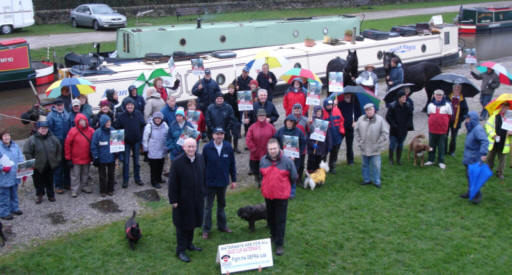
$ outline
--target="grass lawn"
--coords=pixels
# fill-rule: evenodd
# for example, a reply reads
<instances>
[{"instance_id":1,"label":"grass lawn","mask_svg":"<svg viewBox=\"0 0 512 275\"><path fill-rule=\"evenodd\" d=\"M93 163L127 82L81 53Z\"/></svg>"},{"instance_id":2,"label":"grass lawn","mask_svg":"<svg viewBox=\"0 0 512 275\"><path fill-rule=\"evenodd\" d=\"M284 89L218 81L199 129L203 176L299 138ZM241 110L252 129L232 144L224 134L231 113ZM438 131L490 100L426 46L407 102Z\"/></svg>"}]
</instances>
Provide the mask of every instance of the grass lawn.
<instances>
[{"instance_id":1,"label":"grass lawn","mask_svg":"<svg viewBox=\"0 0 512 275\"><path fill-rule=\"evenodd\" d=\"M389 5L372 6L372 9L362 8L318 8L298 9L276 10L249 11L204 15L203 18L207 21L240 21L264 19L275 19L291 17L316 16L341 14L376 11L402 9L422 8L443 6L456 5L462 4L460 0L452 0L448 1L440 1L403 3L399 5ZM15 31L13 34L2 36L3 37L13 37L35 35L41 35L61 33L69 33L93 31L91 28L73 28L70 23L60 23L62 24L36 25ZM197 16L184 16L178 21L175 16L167 16L163 17L144 17L138 21L142 23L150 23L154 25L189 23L197 18ZM465 0L463 4L474 3L495 1L497 0ZM134 26L136 22L135 18L128 18L128 26Z\"/></svg>"},{"instance_id":2,"label":"grass lawn","mask_svg":"<svg viewBox=\"0 0 512 275\"><path fill-rule=\"evenodd\" d=\"M413 167L404 157L404 166L391 167L383 154L382 180L383 189L358 185L361 180L359 162L352 166L338 166L336 176L329 175L325 186L313 191L298 188L297 199L289 202L284 257L274 257L274 266L263 272L291 274L357 273L366 274L384 273L389 274L417 273L468 274L506 274L512 270L510 240L512 233L512 222L510 218L512 188L493 177L483 189L483 202L477 206L459 198L459 194L465 191L466 184L464 168L461 162L463 136L459 140L459 152L455 158L448 157L446 171L435 167ZM222 244L269 237L264 221L256 223L256 233L249 233L246 223L236 217L236 210L242 206L263 201L258 189L249 188L227 196L227 212L228 222L234 233L229 235L213 230L210 241L201 240L196 229L195 244L203 248L202 252L190 253L192 264L183 264L174 256L175 244L175 231L171 221L171 211L166 199L150 206L152 212L138 218L144 236L137 246L136 251L131 251L124 237L123 223L119 222L77 233L44 243L32 249L17 252L0 258L0 274L24 273L29 274L82 274L86 273L135 274L146 273L213 274L219 272L219 266L215 264L216 246Z\"/></svg>"},{"instance_id":3,"label":"grass lawn","mask_svg":"<svg viewBox=\"0 0 512 275\"><path fill-rule=\"evenodd\" d=\"M433 15L416 15L414 16L401 17L390 19L367 20L362 23L362 29L369 29L390 30L392 26L412 24L419 22L428 22ZM96 51L92 46L92 41L91 43L56 47L50 48L50 57L53 56L53 51L55 51L59 62L63 62L63 58L66 53L73 52L83 54ZM31 56L33 60L40 60L46 58L47 54L47 49L39 49L35 50L31 50ZM115 50L115 42L103 42L101 45L101 51L111 51ZM443 20L450 23L457 13L443 13Z\"/></svg>"}]
</instances>

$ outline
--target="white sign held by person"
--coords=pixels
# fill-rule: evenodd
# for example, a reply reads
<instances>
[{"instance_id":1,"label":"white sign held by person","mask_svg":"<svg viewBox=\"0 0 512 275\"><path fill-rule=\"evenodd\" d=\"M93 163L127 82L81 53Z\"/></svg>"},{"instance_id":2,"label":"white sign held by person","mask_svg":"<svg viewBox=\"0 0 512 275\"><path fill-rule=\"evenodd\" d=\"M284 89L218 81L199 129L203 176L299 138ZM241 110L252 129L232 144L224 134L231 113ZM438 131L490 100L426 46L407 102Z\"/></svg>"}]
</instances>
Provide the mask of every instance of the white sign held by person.
<instances>
[{"instance_id":1,"label":"white sign held by person","mask_svg":"<svg viewBox=\"0 0 512 275\"><path fill-rule=\"evenodd\" d=\"M218 246L217 257L217 261L220 265L222 275L223 274L251 270L264 268L273 266L273 259L272 255L271 242L270 238L263 239L243 242L221 245Z\"/></svg>"},{"instance_id":2,"label":"white sign held by person","mask_svg":"<svg viewBox=\"0 0 512 275\"><path fill-rule=\"evenodd\" d=\"M125 151L124 134L124 129L120 129L122 130L111 130L110 135L110 153L124 152Z\"/></svg>"},{"instance_id":3,"label":"white sign held by person","mask_svg":"<svg viewBox=\"0 0 512 275\"><path fill-rule=\"evenodd\" d=\"M512 131L512 110L507 110L504 115L502 123L502 127L501 128L508 131Z\"/></svg>"},{"instance_id":4,"label":"white sign held by person","mask_svg":"<svg viewBox=\"0 0 512 275\"><path fill-rule=\"evenodd\" d=\"M343 72L329 72L328 78L329 92L342 92L343 90L344 85L343 80Z\"/></svg>"},{"instance_id":5,"label":"white sign held by person","mask_svg":"<svg viewBox=\"0 0 512 275\"><path fill-rule=\"evenodd\" d=\"M35 159L31 159L26 161L18 163L18 168L16 178L22 178L26 176L30 176L34 174Z\"/></svg>"}]
</instances>

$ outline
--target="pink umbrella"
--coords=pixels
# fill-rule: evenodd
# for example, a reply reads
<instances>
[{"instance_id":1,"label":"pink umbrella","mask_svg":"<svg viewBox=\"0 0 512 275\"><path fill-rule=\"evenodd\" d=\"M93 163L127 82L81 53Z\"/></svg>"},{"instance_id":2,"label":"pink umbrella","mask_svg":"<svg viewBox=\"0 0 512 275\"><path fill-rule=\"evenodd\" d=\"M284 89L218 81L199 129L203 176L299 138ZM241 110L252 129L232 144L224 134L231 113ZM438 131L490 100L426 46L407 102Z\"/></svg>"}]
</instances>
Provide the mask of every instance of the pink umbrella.
<instances>
[{"instance_id":1,"label":"pink umbrella","mask_svg":"<svg viewBox=\"0 0 512 275\"><path fill-rule=\"evenodd\" d=\"M500 83L508 85L512 85L512 74L509 72L507 70L504 66L498 63L488 61L480 64L477 68L478 71L482 73L487 72L488 67L489 68L493 69L495 73L499 76Z\"/></svg>"}]
</instances>

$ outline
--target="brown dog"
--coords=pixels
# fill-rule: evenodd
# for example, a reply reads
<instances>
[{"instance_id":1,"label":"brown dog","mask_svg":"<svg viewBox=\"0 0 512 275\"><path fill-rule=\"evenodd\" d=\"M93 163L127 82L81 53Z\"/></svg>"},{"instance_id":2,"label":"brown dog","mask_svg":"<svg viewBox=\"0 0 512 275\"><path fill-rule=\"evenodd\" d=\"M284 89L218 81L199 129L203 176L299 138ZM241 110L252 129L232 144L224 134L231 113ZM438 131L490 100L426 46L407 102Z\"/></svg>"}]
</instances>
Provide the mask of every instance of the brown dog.
<instances>
[{"instance_id":1,"label":"brown dog","mask_svg":"<svg viewBox=\"0 0 512 275\"><path fill-rule=\"evenodd\" d=\"M428 151L432 151L432 149L429 145L425 143L426 141L424 134L420 134L413 138L413 139L410 144L409 150L408 161L410 158L411 153L414 153L414 161L413 165L416 166L419 159L420 163L420 166L423 167L424 163L424 156Z\"/></svg>"}]
</instances>

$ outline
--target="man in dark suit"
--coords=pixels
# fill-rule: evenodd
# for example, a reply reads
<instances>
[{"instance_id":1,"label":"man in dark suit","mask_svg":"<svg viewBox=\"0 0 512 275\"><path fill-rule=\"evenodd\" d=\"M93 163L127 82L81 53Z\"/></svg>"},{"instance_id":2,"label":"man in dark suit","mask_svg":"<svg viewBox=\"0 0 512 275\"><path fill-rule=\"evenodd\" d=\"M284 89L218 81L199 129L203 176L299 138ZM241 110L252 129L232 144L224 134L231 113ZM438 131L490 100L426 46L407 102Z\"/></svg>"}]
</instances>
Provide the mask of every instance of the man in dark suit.
<instances>
[{"instance_id":1,"label":"man in dark suit","mask_svg":"<svg viewBox=\"0 0 512 275\"><path fill-rule=\"evenodd\" d=\"M190 262L190 258L184 253L187 249L193 251L201 251L202 249L193 245L193 238L194 228L202 226L203 221L204 199L206 187L205 182L205 163L202 155L197 153L197 143L193 138L187 138L183 145L184 154L179 155L172 163L169 178L169 189L168 193L169 201L173 208L172 218L176 229L177 245L176 254L179 259L184 262Z\"/></svg>"}]
</instances>

